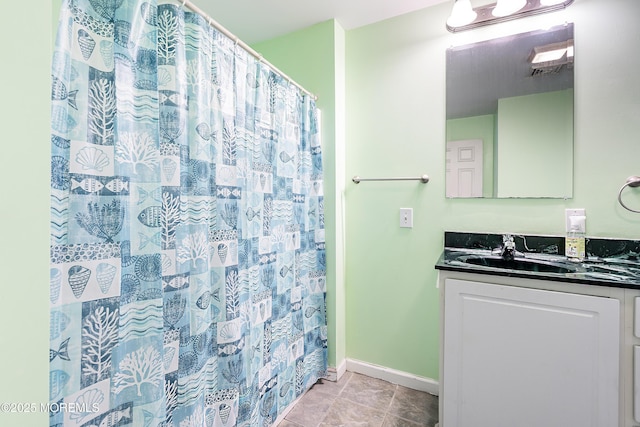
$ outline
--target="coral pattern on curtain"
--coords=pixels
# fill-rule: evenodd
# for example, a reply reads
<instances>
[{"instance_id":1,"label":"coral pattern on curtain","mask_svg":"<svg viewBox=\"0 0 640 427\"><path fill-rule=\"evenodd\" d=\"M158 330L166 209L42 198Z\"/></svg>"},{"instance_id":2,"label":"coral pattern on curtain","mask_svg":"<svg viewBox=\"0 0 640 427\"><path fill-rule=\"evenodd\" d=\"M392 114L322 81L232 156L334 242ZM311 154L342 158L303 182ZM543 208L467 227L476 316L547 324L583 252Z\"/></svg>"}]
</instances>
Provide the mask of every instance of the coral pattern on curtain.
<instances>
[{"instance_id":1,"label":"coral pattern on curtain","mask_svg":"<svg viewBox=\"0 0 640 427\"><path fill-rule=\"evenodd\" d=\"M326 373L325 260L321 149L317 126L317 111L313 100L208 24L205 19L173 3L159 3L154 0L68 0L63 3L52 69L50 393L52 426L196 426L271 425L283 409Z\"/></svg>"}]
</instances>

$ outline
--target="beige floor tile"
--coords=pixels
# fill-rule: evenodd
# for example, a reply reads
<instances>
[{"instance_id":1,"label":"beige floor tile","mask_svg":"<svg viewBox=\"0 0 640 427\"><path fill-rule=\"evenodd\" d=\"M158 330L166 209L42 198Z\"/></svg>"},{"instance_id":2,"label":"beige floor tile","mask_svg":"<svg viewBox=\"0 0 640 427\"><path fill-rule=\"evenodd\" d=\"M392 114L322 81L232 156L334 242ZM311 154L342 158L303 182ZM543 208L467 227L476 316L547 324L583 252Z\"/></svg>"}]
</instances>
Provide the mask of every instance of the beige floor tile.
<instances>
[{"instance_id":1,"label":"beige floor tile","mask_svg":"<svg viewBox=\"0 0 640 427\"><path fill-rule=\"evenodd\" d=\"M423 426L423 424L400 418L387 413L384 420L382 427L419 427Z\"/></svg>"},{"instance_id":2,"label":"beige floor tile","mask_svg":"<svg viewBox=\"0 0 640 427\"><path fill-rule=\"evenodd\" d=\"M290 411L277 427L330 427L334 426L351 427L417 427L421 426L434 427L438 421L438 397L381 380L355 373L348 372L337 382L321 380L307 392Z\"/></svg>"},{"instance_id":3,"label":"beige floor tile","mask_svg":"<svg viewBox=\"0 0 640 427\"><path fill-rule=\"evenodd\" d=\"M353 373L351 377L340 394L340 396L359 404L380 410L386 411L389 407L397 386L388 382L382 380L369 377L361 374Z\"/></svg>"},{"instance_id":4,"label":"beige floor tile","mask_svg":"<svg viewBox=\"0 0 640 427\"><path fill-rule=\"evenodd\" d=\"M352 372L346 372L336 383L335 381L321 380L315 384L312 389L316 389L324 393L330 394L336 396L340 394L351 377L352 376Z\"/></svg>"},{"instance_id":5,"label":"beige floor tile","mask_svg":"<svg viewBox=\"0 0 640 427\"><path fill-rule=\"evenodd\" d=\"M437 422L438 406L438 398L428 393L407 388L399 385L389 409L389 414L405 419L419 423L421 425L433 426Z\"/></svg>"},{"instance_id":6,"label":"beige floor tile","mask_svg":"<svg viewBox=\"0 0 640 427\"><path fill-rule=\"evenodd\" d=\"M304 427L299 424L289 421L285 419L286 420L284 420L278 424L278 427Z\"/></svg>"},{"instance_id":7,"label":"beige floor tile","mask_svg":"<svg viewBox=\"0 0 640 427\"><path fill-rule=\"evenodd\" d=\"M352 427L360 426L377 427L381 427L385 416L384 412L367 406L361 405L352 401L339 397L332 405L323 421L320 423L320 427L329 427L333 426Z\"/></svg>"},{"instance_id":8,"label":"beige floor tile","mask_svg":"<svg viewBox=\"0 0 640 427\"><path fill-rule=\"evenodd\" d=\"M336 396L318 391L315 386L308 391L285 417L286 421L292 422L304 427L317 427L325 416L334 401Z\"/></svg>"}]
</instances>

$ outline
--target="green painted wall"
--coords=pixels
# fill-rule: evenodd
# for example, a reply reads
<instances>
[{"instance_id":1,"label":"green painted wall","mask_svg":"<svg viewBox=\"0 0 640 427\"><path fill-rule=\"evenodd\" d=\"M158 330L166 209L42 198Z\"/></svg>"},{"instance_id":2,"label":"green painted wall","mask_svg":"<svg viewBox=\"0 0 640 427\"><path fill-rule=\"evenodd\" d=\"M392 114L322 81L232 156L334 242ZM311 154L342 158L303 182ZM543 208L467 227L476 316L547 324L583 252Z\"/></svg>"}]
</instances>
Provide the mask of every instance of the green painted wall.
<instances>
[{"instance_id":1,"label":"green painted wall","mask_svg":"<svg viewBox=\"0 0 640 427\"><path fill-rule=\"evenodd\" d=\"M497 165L496 169L498 197L572 197L573 159L573 89L557 91L498 99L497 130Z\"/></svg>"},{"instance_id":2,"label":"green painted wall","mask_svg":"<svg viewBox=\"0 0 640 427\"><path fill-rule=\"evenodd\" d=\"M3 151L0 162L1 191L0 220L3 225L0 252L0 262L2 294L0 301L0 336L4 347L0 354L0 376L2 383L0 390L0 404L10 403L35 404L35 412L27 412L19 406L9 407L19 412L7 413L4 406L0 409L0 426L27 426L48 425L48 412L40 412L40 405L49 401L48 370L49 322L49 178L50 171L49 146L50 55L52 42L52 6L50 1L37 1L37 7L30 7L29 13L25 13L25 4L18 2L3 2L4 22L0 29L1 38L5 40L3 52L4 61L0 71L0 85L6 100L0 121L3 129Z\"/></svg>"},{"instance_id":3,"label":"green painted wall","mask_svg":"<svg viewBox=\"0 0 640 427\"><path fill-rule=\"evenodd\" d=\"M444 177L445 137L444 64L446 44L442 32L448 7L435 7L347 32L347 134L346 157L347 176L381 177L430 175L431 180L427 185L416 182L368 182L348 185L346 190L347 294L347 357L427 377L438 378L438 302L434 265L442 244L442 219L446 214ZM398 228L400 207L414 208L414 229Z\"/></svg>"},{"instance_id":4,"label":"green painted wall","mask_svg":"<svg viewBox=\"0 0 640 427\"><path fill-rule=\"evenodd\" d=\"M327 251L327 310L329 365L335 367L340 365L345 359L345 317L343 204L344 184L344 155L345 79L344 74L345 64L345 32L335 20L330 20L290 34L251 46L259 52L271 63L318 97L317 104L322 116L321 128L323 144L323 156L325 175L325 220Z\"/></svg>"},{"instance_id":5,"label":"green painted wall","mask_svg":"<svg viewBox=\"0 0 640 427\"><path fill-rule=\"evenodd\" d=\"M492 197L494 193L494 152L495 130L495 123L496 117L492 114L456 119L450 119L446 121L446 140L450 141L474 139L482 139L483 143L483 197Z\"/></svg>"},{"instance_id":6,"label":"green painted wall","mask_svg":"<svg viewBox=\"0 0 640 427\"><path fill-rule=\"evenodd\" d=\"M640 56L628 54L639 50L640 34L637 18L640 14L640 3L636 0L577 0L566 11L533 17L457 34L450 34L443 28L451 6L447 3L347 32L347 129L346 160L347 176L379 177L430 174L431 180L427 185L411 182L349 184L346 189L347 297L347 357L431 378L438 379L439 326L437 274L433 266L441 254L444 230L556 234L564 234L564 208L587 208L587 234L595 236L640 238L640 216L626 211L617 204L617 192L628 175L640 174L640 81L637 77ZM444 199L445 121L445 51L449 47L566 22L575 22L576 67L575 72L575 158L573 199ZM412 207L414 211L414 229L398 228L399 207ZM640 191L628 191L628 203L640 208Z\"/></svg>"},{"instance_id":7,"label":"green painted wall","mask_svg":"<svg viewBox=\"0 0 640 427\"><path fill-rule=\"evenodd\" d=\"M640 238L640 216L626 211L617 204L617 191L629 175L640 174L640 82L637 78L640 56L628 54L638 50L640 38L640 3L636 0L577 0L565 11L456 34L447 33L443 26L451 6L447 3L346 32L332 21L255 46L266 58L317 95L323 118L327 206L327 243L334 239L334 270L329 272L328 289L331 363L341 363L345 356L431 378L438 379L438 308L435 263L441 252L443 230L563 234L565 207L586 207L589 236ZM445 87L445 48L566 21L574 21L576 46L574 199L444 199ZM48 292L49 70L51 35L51 1L31 12L29 38L20 38L22 45L5 44L5 54L22 67L3 67L4 94L11 103L3 116L7 154L2 157L3 190L2 219L6 225L2 262L5 292L0 302L0 320L6 326L1 333L7 348L0 357L3 380L0 402L47 402L48 398ZM429 173L431 180L427 185L412 182L346 183L345 176L375 177ZM16 426L47 425L47 415L0 414L0 424ZM414 207L414 229L398 228L399 207ZM8 19L2 30L7 41L25 32L25 23ZM628 204L640 209L640 193L631 190L624 194ZM6 16L23 16L17 2L7 4ZM342 240L342 200L346 201L346 245ZM15 158L29 158L28 164L16 162Z\"/></svg>"}]
</instances>

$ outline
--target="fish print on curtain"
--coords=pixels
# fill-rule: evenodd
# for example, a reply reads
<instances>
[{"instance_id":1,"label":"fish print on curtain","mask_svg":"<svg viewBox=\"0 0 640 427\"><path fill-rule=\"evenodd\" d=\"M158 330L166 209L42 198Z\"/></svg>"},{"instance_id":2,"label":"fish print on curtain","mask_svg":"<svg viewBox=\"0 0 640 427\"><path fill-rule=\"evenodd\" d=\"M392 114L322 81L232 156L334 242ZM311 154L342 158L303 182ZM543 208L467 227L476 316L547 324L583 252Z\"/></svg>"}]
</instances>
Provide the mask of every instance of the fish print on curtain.
<instances>
[{"instance_id":1,"label":"fish print on curtain","mask_svg":"<svg viewBox=\"0 0 640 427\"><path fill-rule=\"evenodd\" d=\"M201 17L171 3L159 4L152 0L76 0L63 2L52 70L51 161L50 400L59 411L50 413L51 426L271 426L283 409L326 373L325 256L321 151L315 102L213 28Z\"/></svg>"}]
</instances>

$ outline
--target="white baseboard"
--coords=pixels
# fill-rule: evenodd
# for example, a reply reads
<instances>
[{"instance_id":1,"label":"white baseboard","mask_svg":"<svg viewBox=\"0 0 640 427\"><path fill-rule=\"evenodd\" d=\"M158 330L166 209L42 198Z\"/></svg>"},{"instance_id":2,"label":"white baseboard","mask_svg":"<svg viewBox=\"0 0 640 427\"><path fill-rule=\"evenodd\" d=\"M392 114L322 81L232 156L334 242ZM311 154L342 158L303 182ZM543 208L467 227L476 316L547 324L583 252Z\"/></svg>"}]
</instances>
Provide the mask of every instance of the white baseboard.
<instances>
[{"instance_id":1,"label":"white baseboard","mask_svg":"<svg viewBox=\"0 0 640 427\"><path fill-rule=\"evenodd\" d=\"M347 366L346 361L344 358L338 367L328 367L327 371L327 375L325 379L336 382L337 381L343 376L347 369L346 366Z\"/></svg>"},{"instance_id":2,"label":"white baseboard","mask_svg":"<svg viewBox=\"0 0 640 427\"><path fill-rule=\"evenodd\" d=\"M346 359L346 370L366 375L375 378L380 379L409 388L416 390L424 391L433 395L439 395L439 382L433 379L419 376L397 370L352 359Z\"/></svg>"}]
</instances>

